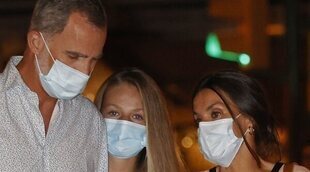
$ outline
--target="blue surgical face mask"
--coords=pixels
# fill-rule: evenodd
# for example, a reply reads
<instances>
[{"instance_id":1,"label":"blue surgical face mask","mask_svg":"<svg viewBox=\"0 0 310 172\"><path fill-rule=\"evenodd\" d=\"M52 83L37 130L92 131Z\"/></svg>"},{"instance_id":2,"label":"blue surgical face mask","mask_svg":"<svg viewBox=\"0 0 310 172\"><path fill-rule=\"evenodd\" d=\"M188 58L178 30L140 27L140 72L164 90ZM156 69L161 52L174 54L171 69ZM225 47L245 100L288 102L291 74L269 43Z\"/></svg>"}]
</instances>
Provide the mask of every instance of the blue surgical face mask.
<instances>
[{"instance_id":1,"label":"blue surgical face mask","mask_svg":"<svg viewBox=\"0 0 310 172\"><path fill-rule=\"evenodd\" d=\"M236 137L233 131L233 118L224 118L226 119L221 119L213 121L205 122L200 122L198 130L198 138L201 151L206 159L213 163L224 167L228 167L231 163L235 157L241 146L243 142L243 137L240 138ZM250 131L247 129L244 135L245 135ZM238 118L239 114L236 118Z\"/></svg>"},{"instance_id":2,"label":"blue surgical face mask","mask_svg":"<svg viewBox=\"0 0 310 172\"><path fill-rule=\"evenodd\" d=\"M105 120L107 128L108 140L108 152L115 157L122 159L124 159L136 156L147 144L146 127L142 125L128 121L124 120L108 119L106 118Z\"/></svg>"},{"instance_id":3,"label":"blue surgical face mask","mask_svg":"<svg viewBox=\"0 0 310 172\"><path fill-rule=\"evenodd\" d=\"M38 67L40 81L42 86L49 96L60 99L71 99L78 95L78 94L82 93L89 79L89 75L87 75L65 64L58 60L53 57L43 36L41 32L40 33L40 34L43 40L45 46L50 56L54 62L54 63L47 75L44 75L41 71L38 61L37 55L35 54L37 69Z\"/></svg>"}]
</instances>

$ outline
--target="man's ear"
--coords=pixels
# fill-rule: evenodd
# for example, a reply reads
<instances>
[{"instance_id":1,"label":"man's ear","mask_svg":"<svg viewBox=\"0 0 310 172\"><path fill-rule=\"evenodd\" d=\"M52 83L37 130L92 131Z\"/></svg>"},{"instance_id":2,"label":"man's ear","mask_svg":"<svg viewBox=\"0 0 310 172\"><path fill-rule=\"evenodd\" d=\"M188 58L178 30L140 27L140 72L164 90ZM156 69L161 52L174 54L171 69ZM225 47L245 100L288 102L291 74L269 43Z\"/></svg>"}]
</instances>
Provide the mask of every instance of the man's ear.
<instances>
[{"instance_id":1,"label":"man's ear","mask_svg":"<svg viewBox=\"0 0 310 172\"><path fill-rule=\"evenodd\" d=\"M32 53L36 54L40 54L39 53L43 47L43 42L39 32L35 31L29 31L27 35L27 43L29 48L32 52Z\"/></svg>"}]
</instances>

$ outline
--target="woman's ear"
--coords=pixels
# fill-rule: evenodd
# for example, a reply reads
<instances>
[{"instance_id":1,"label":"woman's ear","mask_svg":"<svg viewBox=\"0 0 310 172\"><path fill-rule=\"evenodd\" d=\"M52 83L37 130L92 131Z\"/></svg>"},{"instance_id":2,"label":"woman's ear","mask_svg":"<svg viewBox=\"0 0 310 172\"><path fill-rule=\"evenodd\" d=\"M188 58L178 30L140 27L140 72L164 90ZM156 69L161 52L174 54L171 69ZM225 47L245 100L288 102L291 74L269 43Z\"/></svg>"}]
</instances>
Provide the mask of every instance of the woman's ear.
<instances>
[{"instance_id":1,"label":"woman's ear","mask_svg":"<svg viewBox=\"0 0 310 172\"><path fill-rule=\"evenodd\" d=\"M252 136L254 133L254 123L252 119L247 115L241 114L241 113L235 117L235 123L233 127L234 132L236 136L240 138L241 137L246 133L250 133ZM237 126L240 125L240 128Z\"/></svg>"},{"instance_id":2,"label":"woman's ear","mask_svg":"<svg viewBox=\"0 0 310 172\"><path fill-rule=\"evenodd\" d=\"M28 46L32 53L36 54L40 54L39 53L41 50L43 46L42 38L40 37L40 33L36 31L29 31L27 35L27 42Z\"/></svg>"},{"instance_id":3,"label":"woman's ear","mask_svg":"<svg viewBox=\"0 0 310 172\"><path fill-rule=\"evenodd\" d=\"M251 118L246 117L245 120L245 125L247 128L248 132L250 135L254 135L255 130L254 129L254 124L253 120L249 119Z\"/></svg>"}]
</instances>

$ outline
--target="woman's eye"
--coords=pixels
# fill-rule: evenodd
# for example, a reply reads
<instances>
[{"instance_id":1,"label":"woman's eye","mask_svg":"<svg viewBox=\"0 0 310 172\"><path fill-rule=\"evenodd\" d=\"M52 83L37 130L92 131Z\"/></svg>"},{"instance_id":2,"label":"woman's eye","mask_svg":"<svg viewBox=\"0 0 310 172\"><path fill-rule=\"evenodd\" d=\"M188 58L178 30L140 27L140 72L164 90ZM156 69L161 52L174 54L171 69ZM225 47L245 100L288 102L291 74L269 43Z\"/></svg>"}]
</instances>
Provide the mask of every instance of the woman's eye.
<instances>
[{"instance_id":1,"label":"woman's eye","mask_svg":"<svg viewBox=\"0 0 310 172\"><path fill-rule=\"evenodd\" d=\"M215 111L211 113L211 116L212 120L221 118L221 113L217 111Z\"/></svg>"}]
</instances>

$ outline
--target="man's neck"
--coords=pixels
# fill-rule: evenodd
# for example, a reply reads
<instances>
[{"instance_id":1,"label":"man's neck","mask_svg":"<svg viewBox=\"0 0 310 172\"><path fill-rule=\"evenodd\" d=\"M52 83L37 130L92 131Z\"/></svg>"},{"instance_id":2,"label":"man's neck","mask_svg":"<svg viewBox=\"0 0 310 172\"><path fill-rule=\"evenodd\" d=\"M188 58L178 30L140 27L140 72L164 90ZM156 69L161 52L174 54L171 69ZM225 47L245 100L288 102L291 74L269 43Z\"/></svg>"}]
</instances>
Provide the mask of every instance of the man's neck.
<instances>
[{"instance_id":1,"label":"man's neck","mask_svg":"<svg viewBox=\"0 0 310 172\"><path fill-rule=\"evenodd\" d=\"M48 128L51 117L56 103L57 99L54 98L49 96L44 90L39 79L39 76L34 62L34 58L28 57L26 56L31 56L31 52L30 54L26 52L24 55L24 57L21 61L17 66L17 68L24 82L30 90L34 92L38 95L39 101L39 107L41 114L42 115L45 127L45 135L47 132Z\"/></svg>"}]
</instances>

